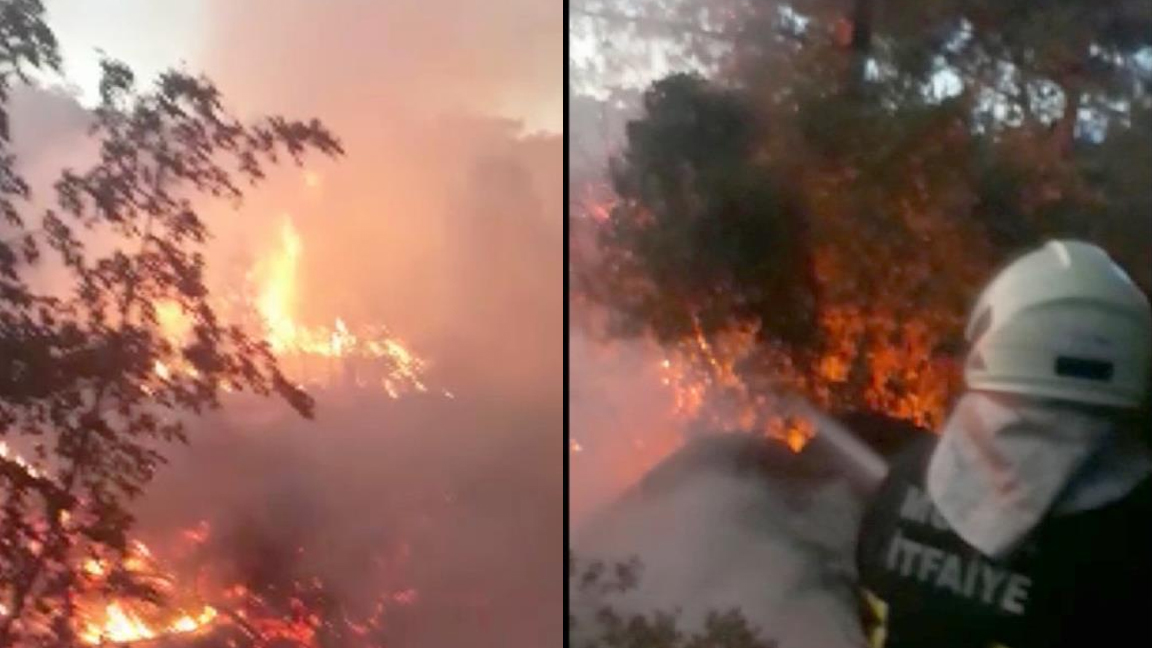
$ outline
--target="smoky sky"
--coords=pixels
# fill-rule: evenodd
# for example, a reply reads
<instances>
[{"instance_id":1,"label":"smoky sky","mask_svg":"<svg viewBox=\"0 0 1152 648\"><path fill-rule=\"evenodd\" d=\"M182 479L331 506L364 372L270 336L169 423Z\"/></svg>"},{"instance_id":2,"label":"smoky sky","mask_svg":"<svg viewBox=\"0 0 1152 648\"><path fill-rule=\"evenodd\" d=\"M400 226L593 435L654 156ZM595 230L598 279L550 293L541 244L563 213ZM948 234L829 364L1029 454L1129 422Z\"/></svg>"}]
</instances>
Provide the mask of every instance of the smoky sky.
<instances>
[{"instance_id":1,"label":"smoky sky","mask_svg":"<svg viewBox=\"0 0 1152 648\"><path fill-rule=\"evenodd\" d=\"M388 2L341 0L320 3L309 0L263 0L237 3L226 0L211 0L205 49L205 66L248 106L254 99L276 99L278 104L332 113L339 110L341 123L376 121L384 129L402 128L415 120L446 112L476 112L528 119L539 128L560 128L563 75L563 3L556 0L506 0L491 2L392 0Z\"/></svg>"},{"instance_id":2,"label":"smoky sky","mask_svg":"<svg viewBox=\"0 0 1152 648\"><path fill-rule=\"evenodd\" d=\"M253 202L254 220L290 213L305 237L304 271L312 316L324 319L347 310L387 323L401 335L435 351L438 344L458 345L482 331L502 354L490 370L531 374L541 354L549 355L559 385L562 272L562 143L558 134L533 135L532 127L500 116L550 113L559 124L562 89L562 3L538 0L511 0L495 3L399 1L395 2L278 0L257 2L212 2L202 64L240 111L275 112L323 119L344 141L348 156L336 164L316 165L322 180L317 201L284 200L301 192L299 175L285 174ZM550 336L553 346L538 353L498 342L503 338ZM487 294L483 286L496 287L497 296Z\"/></svg>"}]
</instances>

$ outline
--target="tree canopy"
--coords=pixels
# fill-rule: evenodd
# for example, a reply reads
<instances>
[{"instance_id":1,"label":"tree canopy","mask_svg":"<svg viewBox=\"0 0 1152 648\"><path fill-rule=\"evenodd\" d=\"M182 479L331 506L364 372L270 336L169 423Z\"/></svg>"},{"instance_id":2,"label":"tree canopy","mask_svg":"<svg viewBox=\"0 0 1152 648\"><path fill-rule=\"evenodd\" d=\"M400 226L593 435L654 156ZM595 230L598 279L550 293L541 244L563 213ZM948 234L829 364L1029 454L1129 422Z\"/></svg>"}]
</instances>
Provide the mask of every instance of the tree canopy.
<instances>
[{"instance_id":1,"label":"tree canopy","mask_svg":"<svg viewBox=\"0 0 1152 648\"><path fill-rule=\"evenodd\" d=\"M612 209L596 226L597 254L576 270L576 289L592 302L608 307L613 335L651 335L668 345L700 337L711 342L739 330L755 330L757 342L740 368L746 378L767 377L831 409L878 411L929 426L938 422L957 387L957 355L965 312L984 279L1010 256L1049 237L1074 236L1105 246L1146 290L1152 283L1152 212L1144 179L1152 169L1152 4L1145 1L917 2L870 0L712 3L693 0L633 0L609 20L603 8L585 10L586 28L608 40L616 24L649 25L654 16L686 16L711 33L714 44L691 73L674 72L650 85L611 165ZM652 47L696 47L695 36L662 31Z\"/></svg>"}]
</instances>

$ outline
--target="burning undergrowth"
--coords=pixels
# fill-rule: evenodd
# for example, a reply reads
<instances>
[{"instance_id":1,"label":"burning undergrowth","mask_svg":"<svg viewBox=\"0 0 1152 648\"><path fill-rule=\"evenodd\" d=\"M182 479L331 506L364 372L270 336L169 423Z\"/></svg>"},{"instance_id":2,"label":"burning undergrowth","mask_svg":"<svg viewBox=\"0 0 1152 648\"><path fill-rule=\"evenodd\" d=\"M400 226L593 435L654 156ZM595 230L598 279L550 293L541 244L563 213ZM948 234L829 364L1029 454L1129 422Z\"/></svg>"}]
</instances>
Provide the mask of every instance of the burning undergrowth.
<instances>
[{"instance_id":1,"label":"burning undergrowth","mask_svg":"<svg viewBox=\"0 0 1152 648\"><path fill-rule=\"evenodd\" d=\"M321 412L316 422L303 421L259 399L234 394L217 415L190 423L196 443L178 456L141 505L135 575L161 583L155 602L95 601L82 625L87 642L160 642L164 645L307 646L349 648L374 646L507 645L533 641L554 629L550 619L524 619L527 601L546 601L551 588L539 575L555 565L557 540L549 522L559 496L559 482L549 476L556 450L539 431L553 425L547 405L530 403L514 413L487 399L485 390L500 389L498 382L455 395L441 386L455 380L390 336L360 337L338 319L335 329L304 326L294 314L294 262L301 246L286 226L283 245L259 266L279 270L263 275L245 301L292 376L311 387ZM555 482L554 492L539 486Z\"/></svg>"},{"instance_id":2,"label":"burning undergrowth","mask_svg":"<svg viewBox=\"0 0 1152 648\"><path fill-rule=\"evenodd\" d=\"M554 404L527 398L510 411L499 395L515 393L517 377L490 371L487 383L477 384L471 372L440 368L381 326L347 324L340 318L331 326L305 324L298 314L304 307L296 267L306 249L290 221L284 221L277 240L245 276L244 289L231 292L225 311L257 328L280 359L288 376L309 388L318 401L318 420L302 421L266 402L234 393L218 415L188 422L195 443L178 455L140 506L138 576L162 583L154 602L93 601L82 624L85 641L184 646L210 645L335 647L477 645L532 645L558 631L559 617L549 619L545 610L559 605L559 593L547 577L558 565L560 485L555 447L543 431L555 427ZM180 317L176 313L164 323L174 337L181 333ZM156 367L160 378L183 367Z\"/></svg>"},{"instance_id":3,"label":"burning undergrowth","mask_svg":"<svg viewBox=\"0 0 1152 648\"><path fill-rule=\"evenodd\" d=\"M547 444L533 444L537 421L509 422L498 443L478 443L474 436L497 415L465 397L432 409L418 397L390 402L350 396L349 401L329 403L316 427L279 417L257 423L247 412L227 412L206 425L199 442L177 460L141 508L141 527L147 530L148 546L161 547L185 592L194 593L217 611L219 632L245 635L251 645L358 646L394 645L429 646L462 643L495 646L540 635L520 620L526 596L546 593L538 573L554 563L554 544L545 544L548 528L540 520L551 501L528 487L546 467ZM492 480L487 470L504 463L504 480ZM533 464L519 469L507 466L510 457ZM512 515L508 504L519 505L522 515ZM524 510L538 519L522 520ZM190 520L199 520L190 528L180 528Z\"/></svg>"},{"instance_id":4,"label":"burning undergrowth","mask_svg":"<svg viewBox=\"0 0 1152 648\"><path fill-rule=\"evenodd\" d=\"M128 556L95 557L83 570L95 584L74 621L83 642L139 646L302 646L345 647L538 646L556 642L563 622L559 573L562 565L561 331L561 139L555 134L526 135L509 114L541 124L558 123L561 9L530 0L499 8L453 3L366 6L358 2L210 2L206 54L189 63L219 80L225 96L245 113L266 108L320 116L347 144L346 160L269 173L264 188L247 196L238 219L232 205L204 206L213 236L204 249L214 309L268 343L286 377L317 399L316 420L304 422L278 404L222 389L223 410L187 422L190 445L163 448L168 462L135 505ZM94 152L84 130L93 115L64 93L22 89L11 117L21 165L42 207L62 166L86 166ZM154 387L190 371L177 360L144 367L142 382ZM158 322L174 340L185 326L179 306L155 302ZM129 579L148 587L137 597L100 589L101 579ZM326 47L300 47L318 34L342 35ZM45 284L57 278L45 267Z\"/></svg>"},{"instance_id":5,"label":"burning undergrowth","mask_svg":"<svg viewBox=\"0 0 1152 648\"><path fill-rule=\"evenodd\" d=\"M398 402L353 397L329 409L321 430L280 415L256 424L245 408L267 407L255 402L228 410L203 425L200 442L181 455L141 506L141 535L122 564L90 558L83 571L92 580L132 577L155 590L152 600L94 600L85 603L79 634L84 643L181 646L432 646L466 642L470 645L528 645L551 625L547 619L523 623L525 603L552 590L536 575L555 564L555 540L540 521L553 499L528 488L547 468L548 444L535 444L537 420L507 421L497 444L474 442L478 425L491 424L500 414L463 398L448 407L431 408L417 397ZM505 471L505 480L493 481L486 472L512 455L528 463Z\"/></svg>"},{"instance_id":6,"label":"burning undergrowth","mask_svg":"<svg viewBox=\"0 0 1152 648\"><path fill-rule=\"evenodd\" d=\"M377 646L536 646L560 634L561 461L553 434L560 429L559 358L554 331L559 330L560 296L538 270L542 262L559 266L560 242L542 219L539 186L519 172L522 156L548 157L560 150L558 138L504 141L501 152L473 162L489 169L494 159L506 170L493 188L491 174L465 175L453 199L475 223L460 224L449 264L458 274L443 297L450 305L452 326L434 320L431 335L412 326L413 315L400 319L418 340L399 335L374 299L383 283L406 283L386 273L366 276L374 288L345 311L325 302L325 287L348 292L348 286L315 286L313 273L335 260L313 213L326 208L315 196L315 175L288 175L279 199L256 200L246 208L259 225L233 241L248 255L221 269L214 296L220 312L268 343L288 378L306 387L318 404L316 421L300 420L280 405L237 393L225 393L222 411L187 423L191 446L166 450L170 463L135 509L138 516L127 558L94 556L83 566L95 595L80 602L76 634L86 644L149 646L296 646L346 648ZM177 341L187 326L179 307L159 302L156 313L165 333ZM141 596L102 595L101 582L139 582ZM190 368L174 363L155 365L152 378L159 385ZM275 208L305 192L296 217ZM425 292L438 288L416 273L411 283ZM506 251L494 263L489 241ZM493 281L492 273L524 281Z\"/></svg>"}]
</instances>

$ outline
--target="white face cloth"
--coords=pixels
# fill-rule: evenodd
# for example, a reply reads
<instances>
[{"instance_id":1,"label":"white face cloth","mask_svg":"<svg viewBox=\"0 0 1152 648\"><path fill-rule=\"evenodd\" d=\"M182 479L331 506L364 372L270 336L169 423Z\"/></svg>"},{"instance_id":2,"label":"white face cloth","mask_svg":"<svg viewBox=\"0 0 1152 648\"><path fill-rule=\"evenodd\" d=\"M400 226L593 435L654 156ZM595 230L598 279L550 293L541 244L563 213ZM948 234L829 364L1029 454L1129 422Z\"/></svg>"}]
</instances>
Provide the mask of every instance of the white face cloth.
<instances>
[{"instance_id":1,"label":"white face cloth","mask_svg":"<svg viewBox=\"0 0 1152 648\"><path fill-rule=\"evenodd\" d=\"M1096 507L1121 497L1152 472L1152 462L1129 435L1115 434L1115 424L1107 417L1066 406L1009 395L971 392L963 396L947 420L927 470L927 490L940 514L961 538L990 557L1004 557L1051 511L1062 513Z\"/></svg>"}]
</instances>

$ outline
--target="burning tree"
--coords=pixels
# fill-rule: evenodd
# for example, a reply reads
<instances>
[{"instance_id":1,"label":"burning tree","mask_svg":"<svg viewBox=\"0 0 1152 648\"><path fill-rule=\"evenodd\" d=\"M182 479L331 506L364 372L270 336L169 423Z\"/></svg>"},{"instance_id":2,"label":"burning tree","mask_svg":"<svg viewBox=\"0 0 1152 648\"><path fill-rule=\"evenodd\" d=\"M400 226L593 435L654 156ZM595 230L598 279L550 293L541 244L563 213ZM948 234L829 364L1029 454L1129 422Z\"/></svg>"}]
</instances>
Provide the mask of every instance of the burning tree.
<instances>
[{"instance_id":1,"label":"burning tree","mask_svg":"<svg viewBox=\"0 0 1152 648\"><path fill-rule=\"evenodd\" d=\"M622 33L679 54L697 73L667 75L649 87L608 172L614 194L605 215L589 214L575 229L594 230L595 253L584 255L573 285L585 300L608 308L604 330L617 337L650 336L673 350L716 349L733 335L749 341L728 361L752 395L789 390L837 413L878 412L929 427L939 422L958 383L955 359L965 310L984 277L1016 250L1054 235L1090 238L1110 250L1146 288L1152 284L1148 191L1135 180L1152 170L1151 36L1147 2L938 3L807 0L789 3L720 3L690 0L636 0L610 10L604 3L579 2L574 14L603 43ZM681 38L667 22L694 21Z\"/></svg>"},{"instance_id":2,"label":"burning tree","mask_svg":"<svg viewBox=\"0 0 1152 648\"><path fill-rule=\"evenodd\" d=\"M163 460L165 443L186 442L185 418L219 406L221 392L242 390L281 398L302 415L311 416L312 400L281 372L268 342L218 317L205 285L203 248L211 233L198 208L205 198L241 200L245 187L261 182L269 166L313 152L340 156L341 144L320 122L271 117L244 124L226 111L221 94L209 79L175 71L164 73L150 90L137 89L131 70L116 61L104 60L99 104L92 112L91 136L99 143L98 160L86 170L64 169L55 185L55 205L40 212L31 207L29 186L20 176L11 150L6 106L15 84L29 82L29 73L59 71L60 57L40 0L18 0L0 5L0 206L4 219L0 256L0 432L10 443L0 455L0 646L65 645L123 639L110 630L84 625L84 616L102 600L160 602L168 587L142 564L141 548L128 538L133 520L128 504L146 488ZM187 337L177 341L166 334L162 321L165 308L188 323ZM215 613L207 609L170 621L171 630L192 629ZM35 268L52 267L65 280L43 287L34 280Z\"/></svg>"}]
</instances>

